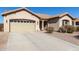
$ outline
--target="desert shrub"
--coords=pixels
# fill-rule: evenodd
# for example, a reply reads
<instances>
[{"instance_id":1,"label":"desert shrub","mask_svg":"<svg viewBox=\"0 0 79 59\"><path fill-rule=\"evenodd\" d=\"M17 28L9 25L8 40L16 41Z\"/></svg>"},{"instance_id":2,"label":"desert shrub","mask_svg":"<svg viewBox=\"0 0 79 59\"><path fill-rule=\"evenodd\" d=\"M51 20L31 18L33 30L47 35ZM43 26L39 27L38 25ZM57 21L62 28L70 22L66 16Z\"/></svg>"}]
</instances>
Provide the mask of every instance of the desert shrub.
<instances>
[{"instance_id":1,"label":"desert shrub","mask_svg":"<svg viewBox=\"0 0 79 59\"><path fill-rule=\"evenodd\" d=\"M47 27L46 29L47 33L52 33L54 30L54 28L52 27Z\"/></svg>"},{"instance_id":2,"label":"desert shrub","mask_svg":"<svg viewBox=\"0 0 79 59\"><path fill-rule=\"evenodd\" d=\"M3 31L3 24L0 24L0 32Z\"/></svg>"},{"instance_id":3,"label":"desert shrub","mask_svg":"<svg viewBox=\"0 0 79 59\"><path fill-rule=\"evenodd\" d=\"M66 31L64 27L60 27L58 30L58 32L62 32L65 33Z\"/></svg>"},{"instance_id":4,"label":"desert shrub","mask_svg":"<svg viewBox=\"0 0 79 59\"><path fill-rule=\"evenodd\" d=\"M67 31L67 33L73 33L75 30L76 29L72 26L68 26Z\"/></svg>"},{"instance_id":5,"label":"desert shrub","mask_svg":"<svg viewBox=\"0 0 79 59\"><path fill-rule=\"evenodd\" d=\"M76 27L76 31L79 31L79 27Z\"/></svg>"},{"instance_id":6,"label":"desert shrub","mask_svg":"<svg viewBox=\"0 0 79 59\"><path fill-rule=\"evenodd\" d=\"M76 30L75 29L73 26L67 25L65 26L60 27L58 31L60 32L67 33L72 33Z\"/></svg>"}]
</instances>

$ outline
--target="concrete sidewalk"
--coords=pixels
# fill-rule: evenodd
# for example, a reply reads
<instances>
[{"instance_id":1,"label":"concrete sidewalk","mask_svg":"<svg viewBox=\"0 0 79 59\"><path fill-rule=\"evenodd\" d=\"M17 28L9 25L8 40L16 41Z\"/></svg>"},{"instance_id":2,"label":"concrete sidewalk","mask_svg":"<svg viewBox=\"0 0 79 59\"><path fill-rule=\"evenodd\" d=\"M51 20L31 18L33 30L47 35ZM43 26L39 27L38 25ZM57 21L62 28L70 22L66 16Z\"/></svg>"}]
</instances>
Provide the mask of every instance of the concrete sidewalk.
<instances>
[{"instance_id":1,"label":"concrete sidewalk","mask_svg":"<svg viewBox=\"0 0 79 59\"><path fill-rule=\"evenodd\" d=\"M79 50L79 46L73 44L60 39L49 35L41 32L29 32L25 33L10 33L9 38L7 44L7 46L5 50L12 51L78 51Z\"/></svg>"}]
</instances>

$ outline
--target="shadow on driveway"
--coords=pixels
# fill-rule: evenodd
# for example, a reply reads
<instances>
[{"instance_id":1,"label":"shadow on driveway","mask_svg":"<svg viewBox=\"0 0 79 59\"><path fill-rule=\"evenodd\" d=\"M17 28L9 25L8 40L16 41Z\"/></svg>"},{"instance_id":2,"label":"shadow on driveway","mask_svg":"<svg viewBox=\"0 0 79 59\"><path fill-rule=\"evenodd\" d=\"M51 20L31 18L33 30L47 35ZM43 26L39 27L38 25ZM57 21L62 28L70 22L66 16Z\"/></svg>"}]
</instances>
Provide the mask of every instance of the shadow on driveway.
<instances>
[{"instance_id":1,"label":"shadow on driveway","mask_svg":"<svg viewBox=\"0 0 79 59\"><path fill-rule=\"evenodd\" d=\"M79 40L79 35L77 35L73 37L75 37L75 38Z\"/></svg>"}]
</instances>

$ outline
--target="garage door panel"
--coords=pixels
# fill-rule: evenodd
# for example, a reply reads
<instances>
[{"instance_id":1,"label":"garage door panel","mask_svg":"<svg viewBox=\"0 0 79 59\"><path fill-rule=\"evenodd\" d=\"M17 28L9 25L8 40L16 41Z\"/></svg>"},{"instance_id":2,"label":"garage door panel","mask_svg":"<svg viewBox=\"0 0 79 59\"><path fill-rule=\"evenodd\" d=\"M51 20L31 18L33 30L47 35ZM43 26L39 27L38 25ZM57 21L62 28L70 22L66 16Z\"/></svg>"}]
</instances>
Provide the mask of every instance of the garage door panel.
<instances>
[{"instance_id":1,"label":"garage door panel","mask_svg":"<svg viewBox=\"0 0 79 59\"><path fill-rule=\"evenodd\" d=\"M11 23L10 26L10 31L13 32L26 32L35 31L35 23Z\"/></svg>"}]
</instances>

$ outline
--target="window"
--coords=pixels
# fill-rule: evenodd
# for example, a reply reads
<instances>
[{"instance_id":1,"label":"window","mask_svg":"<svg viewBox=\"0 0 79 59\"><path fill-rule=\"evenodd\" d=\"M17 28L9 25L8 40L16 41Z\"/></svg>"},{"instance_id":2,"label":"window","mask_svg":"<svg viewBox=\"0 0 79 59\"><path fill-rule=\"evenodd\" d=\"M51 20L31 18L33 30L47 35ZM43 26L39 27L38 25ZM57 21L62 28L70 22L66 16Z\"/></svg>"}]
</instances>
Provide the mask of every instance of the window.
<instances>
[{"instance_id":1,"label":"window","mask_svg":"<svg viewBox=\"0 0 79 59\"><path fill-rule=\"evenodd\" d=\"M18 19L18 24L20 22Z\"/></svg>"},{"instance_id":2,"label":"window","mask_svg":"<svg viewBox=\"0 0 79 59\"><path fill-rule=\"evenodd\" d=\"M14 22L17 22L15 19Z\"/></svg>"},{"instance_id":3,"label":"window","mask_svg":"<svg viewBox=\"0 0 79 59\"><path fill-rule=\"evenodd\" d=\"M6 22L7 24L7 19Z\"/></svg>"},{"instance_id":4,"label":"window","mask_svg":"<svg viewBox=\"0 0 79 59\"><path fill-rule=\"evenodd\" d=\"M23 22L26 23L26 21Z\"/></svg>"},{"instance_id":5,"label":"window","mask_svg":"<svg viewBox=\"0 0 79 59\"><path fill-rule=\"evenodd\" d=\"M35 21L32 21L32 23L35 23Z\"/></svg>"},{"instance_id":6,"label":"window","mask_svg":"<svg viewBox=\"0 0 79 59\"><path fill-rule=\"evenodd\" d=\"M76 22L76 25L79 25L79 22Z\"/></svg>"},{"instance_id":7,"label":"window","mask_svg":"<svg viewBox=\"0 0 79 59\"><path fill-rule=\"evenodd\" d=\"M63 20L62 25L64 26L65 25L69 25L69 20Z\"/></svg>"},{"instance_id":8,"label":"window","mask_svg":"<svg viewBox=\"0 0 79 59\"><path fill-rule=\"evenodd\" d=\"M29 21L30 24L31 22L31 20L27 20Z\"/></svg>"},{"instance_id":9,"label":"window","mask_svg":"<svg viewBox=\"0 0 79 59\"><path fill-rule=\"evenodd\" d=\"M11 19L10 22L14 22L23 23L35 23L35 21L34 20L24 19ZM7 22L7 21L6 20L6 22Z\"/></svg>"},{"instance_id":10,"label":"window","mask_svg":"<svg viewBox=\"0 0 79 59\"><path fill-rule=\"evenodd\" d=\"M26 22L29 23L29 21Z\"/></svg>"},{"instance_id":11,"label":"window","mask_svg":"<svg viewBox=\"0 0 79 59\"><path fill-rule=\"evenodd\" d=\"M10 20L10 22L13 22L13 20ZM7 20L6 21L7 23Z\"/></svg>"},{"instance_id":12,"label":"window","mask_svg":"<svg viewBox=\"0 0 79 59\"><path fill-rule=\"evenodd\" d=\"M23 21L20 22L23 23Z\"/></svg>"}]
</instances>

